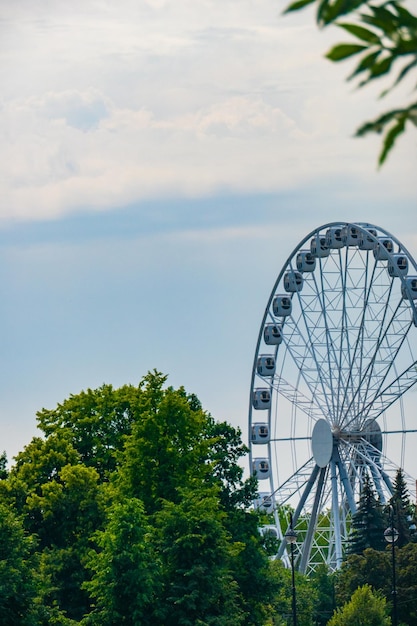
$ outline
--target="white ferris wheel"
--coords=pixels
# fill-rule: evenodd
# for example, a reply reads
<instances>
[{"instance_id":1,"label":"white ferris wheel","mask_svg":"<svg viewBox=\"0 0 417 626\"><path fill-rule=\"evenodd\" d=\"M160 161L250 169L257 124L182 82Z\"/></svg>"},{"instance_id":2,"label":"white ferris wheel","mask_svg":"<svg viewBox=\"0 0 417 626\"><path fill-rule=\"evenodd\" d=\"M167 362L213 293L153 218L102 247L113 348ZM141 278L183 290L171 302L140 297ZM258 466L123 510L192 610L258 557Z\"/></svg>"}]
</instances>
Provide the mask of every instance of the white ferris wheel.
<instances>
[{"instance_id":1,"label":"white ferris wheel","mask_svg":"<svg viewBox=\"0 0 417 626\"><path fill-rule=\"evenodd\" d=\"M306 236L295 249L282 268L274 285L265 310L257 342L251 380L249 419L250 466L259 480L259 498L255 505L271 515L274 523L267 527L279 540L278 557L288 561L285 535L291 514L293 527L297 534L296 563L300 571L309 572L322 562L334 569L340 567L348 538L351 517L355 510L365 475L369 476L381 502L386 502L391 495L393 478L398 468L403 467L407 434L417 433L417 421L407 421L403 395L417 383L417 264L399 240L383 229L370 224L337 222L321 226ZM415 495L415 481L409 479L410 494Z\"/></svg>"}]
</instances>

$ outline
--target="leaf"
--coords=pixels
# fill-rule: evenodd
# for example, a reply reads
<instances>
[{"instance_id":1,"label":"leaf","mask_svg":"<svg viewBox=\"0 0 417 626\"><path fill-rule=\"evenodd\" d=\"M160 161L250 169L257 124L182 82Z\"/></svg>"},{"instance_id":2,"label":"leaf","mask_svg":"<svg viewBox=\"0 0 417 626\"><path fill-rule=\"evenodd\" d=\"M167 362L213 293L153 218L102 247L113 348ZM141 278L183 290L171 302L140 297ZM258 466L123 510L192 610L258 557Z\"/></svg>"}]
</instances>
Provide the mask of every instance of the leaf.
<instances>
[{"instance_id":1,"label":"leaf","mask_svg":"<svg viewBox=\"0 0 417 626\"><path fill-rule=\"evenodd\" d=\"M403 67L393 85L385 90L380 94L380 97L384 97L386 95L406 76L410 69L417 66L417 59L416 59L407 65Z\"/></svg>"},{"instance_id":2,"label":"leaf","mask_svg":"<svg viewBox=\"0 0 417 626\"><path fill-rule=\"evenodd\" d=\"M287 6L283 13L286 14L292 12L297 11L314 2L316 0L297 0L288 6Z\"/></svg>"},{"instance_id":3,"label":"leaf","mask_svg":"<svg viewBox=\"0 0 417 626\"><path fill-rule=\"evenodd\" d=\"M376 33L361 26L355 24L343 23L338 22L337 25L361 40L374 44L381 44L380 39Z\"/></svg>"},{"instance_id":4,"label":"leaf","mask_svg":"<svg viewBox=\"0 0 417 626\"><path fill-rule=\"evenodd\" d=\"M358 137L362 137L371 132L374 132L380 134L383 130L386 124L396 118L404 112L402 109L395 109L384 114L375 120L370 122L367 122L357 129L355 136Z\"/></svg>"},{"instance_id":5,"label":"leaf","mask_svg":"<svg viewBox=\"0 0 417 626\"><path fill-rule=\"evenodd\" d=\"M409 27L413 29L417 29L417 16L412 14L406 9L398 3L393 3L401 20L401 24Z\"/></svg>"},{"instance_id":6,"label":"leaf","mask_svg":"<svg viewBox=\"0 0 417 626\"><path fill-rule=\"evenodd\" d=\"M379 63L375 63L371 69L371 75L369 80L379 77L385 74L389 71L394 60L394 56L391 55L383 59Z\"/></svg>"},{"instance_id":7,"label":"leaf","mask_svg":"<svg viewBox=\"0 0 417 626\"><path fill-rule=\"evenodd\" d=\"M374 6L369 6L373 13L373 15L362 13L360 14L360 18L363 22L371 24L378 28L389 37L390 33L397 32L398 28L398 17L393 13L386 8L382 7Z\"/></svg>"},{"instance_id":8,"label":"leaf","mask_svg":"<svg viewBox=\"0 0 417 626\"><path fill-rule=\"evenodd\" d=\"M378 160L379 166L384 163L389 153L393 147L398 136L403 133L405 129L405 123L409 120L417 127L417 102L403 109L395 109L385 113L375 120L367 122L357 129L355 136L362 137L371 132L379 134L393 121L394 124L387 133L383 142L383 147Z\"/></svg>"},{"instance_id":9,"label":"leaf","mask_svg":"<svg viewBox=\"0 0 417 626\"><path fill-rule=\"evenodd\" d=\"M352 12L362 5L367 4L367 0L336 0L332 2L329 0L321 0L317 13L317 22L323 25L327 25L335 21L339 17Z\"/></svg>"},{"instance_id":10,"label":"leaf","mask_svg":"<svg viewBox=\"0 0 417 626\"><path fill-rule=\"evenodd\" d=\"M367 49L367 46L356 44L338 44L331 49L325 56L329 59L335 62L342 60L359 53Z\"/></svg>"},{"instance_id":11,"label":"leaf","mask_svg":"<svg viewBox=\"0 0 417 626\"><path fill-rule=\"evenodd\" d=\"M398 136L404 132L406 119L404 115L390 130L385 137L383 144L383 148L381 152L378 161L380 167L383 164L388 154L393 147Z\"/></svg>"},{"instance_id":12,"label":"leaf","mask_svg":"<svg viewBox=\"0 0 417 626\"><path fill-rule=\"evenodd\" d=\"M369 54L362 58L362 59L352 74L347 79L350 80L359 74L365 71L371 67L381 53L381 50L378 50Z\"/></svg>"}]
</instances>

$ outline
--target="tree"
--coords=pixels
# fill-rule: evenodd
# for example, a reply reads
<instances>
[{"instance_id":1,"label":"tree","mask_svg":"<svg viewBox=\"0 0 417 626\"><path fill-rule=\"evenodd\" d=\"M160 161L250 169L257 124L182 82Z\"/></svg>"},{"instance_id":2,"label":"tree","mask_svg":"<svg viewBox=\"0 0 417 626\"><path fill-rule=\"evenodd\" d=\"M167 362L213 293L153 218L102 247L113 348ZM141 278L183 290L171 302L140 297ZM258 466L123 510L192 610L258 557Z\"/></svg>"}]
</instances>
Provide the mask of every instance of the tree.
<instances>
[{"instance_id":1,"label":"tree","mask_svg":"<svg viewBox=\"0 0 417 626\"><path fill-rule=\"evenodd\" d=\"M270 608L272 619L271 623L275 626L290 623L292 612L292 576L291 569L284 567L283 563L279 560L271 561L271 566L275 579L275 591ZM297 621L300 626L312 626L313 622L314 605L317 599L317 591L311 580L306 576L298 572L295 572Z\"/></svg>"},{"instance_id":2,"label":"tree","mask_svg":"<svg viewBox=\"0 0 417 626\"><path fill-rule=\"evenodd\" d=\"M349 601L356 589L367 584L376 592L384 596L390 604L392 596L392 570L391 549L388 545L386 551L382 552L370 549L365 550L362 555L349 555L335 576L335 585L337 605L340 606ZM396 551L397 597L398 620L409 626L417 626L417 612L415 606L415 599L417 595L417 544L409 543Z\"/></svg>"},{"instance_id":3,"label":"tree","mask_svg":"<svg viewBox=\"0 0 417 626\"><path fill-rule=\"evenodd\" d=\"M380 592L387 597L391 594L391 560L389 551L382 552L369 548L364 550L363 554L353 554L348 556L342 564L341 569L335 574L335 580L336 602L338 606L348 602L355 590L366 584L370 585L374 591Z\"/></svg>"},{"instance_id":4,"label":"tree","mask_svg":"<svg viewBox=\"0 0 417 626\"><path fill-rule=\"evenodd\" d=\"M310 578L317 595L317 598L314 604L313 615L313 621L316 626L325 626L335 610L335 598L334 575L331 574L327 566L323 564L319 566L311 573Z\"/></svg>"},{"instance_id":5,"label":"tree","mask_svg":"<svg viewBox=\"0 0 417 626\"><path fill-rule=\"evenodd\" d=\"M398 547L402 547L412 540L412 534L410 528L412 524L413 520L414 511L410 501L408 490L403 472L400 467L397 471L393 486L393 493L390 501L390 505L393 517L392 521L399 535L396 544Z\"/></svg>"},{"instance_id":6,"label":"tree","mask_svg":"<svg viewBox=\"0 0 417 626\"><path fill-rule=\"evenodd\" d=\"M154 370L148 373L138 385L114 389L108 385L72 396L54 409L39 412L39 423L45 438L35 437L18 456L15 464L0 483L0 503L16 512L21 518L25 531L37 540L31 544L35 563L36 595L33 602L37 617L36 626L58 626L128 624L191 624L213 626L253 626L264 623L274 584L269 559L258 530L258 516L248 507L258 487L253 479L244 480L239 460L248 451L241 441L240 432L226 423L216 424L193 394L166 386L166 376Z\"/></svg>"},{"instance_id":7,"label":"tree","mask_svg":"<svg viewBox=\"0 0 417 626\"><path fill-rule=\"evenodd\" d=\"M7 478L8 473L7 468L7 456L5 450L0 456L0 480Z\"/></svg>"},{"instance_id":8,"label":"tree","mask_svg":"<svg viewBox=\"0 0 417 626\"><path fill-rule=\"evenodd\" d=\"M199 484L196 489L181 490L181 499L177 503L164 501L162 508L156 515L156 521L158 552L162 561L163 593L159 599L154 623L160 623L166 626L192 626L196 624L218 626L237 626L246 623L239 601L239 587L232 574L232 563L234 556L242 550L244 546L232 541L224 525L225 514L219 506L218 492L215 488L202 489Z\"/></svg>"},{"instance_id":9,"label":"tree","mask_svg":"<svg viewBox=\"0 0 417 626\"><path fill-rule=\"evenodd\" d=\"M404 61L395 76L391 87L382 91L381 96L386 95L417 67L417 16L408 11L401 0L376 1L368 0L318 0L317 19L319 27L334 24L354 37L356 41L336 45L326 55L331 61L338 62L357 55L361 58L347 80L360 78L358 86L362 87L382 77L393 74L399 62ZM370 133L385 133L382 149L378 159L381 166L399 135L403 133L408 123L417 127L417 100L404 107L392 109L372 121L364 123L356 132L356 136L360 137ZM286 8L286 12L295 11L315 2L315 0L296 0ZM354 21L345 22L340 19L347 14L354 16Z\"/></svg>"},{"instance_id":10,"label":"tree","mask_svg":"<svg viewBox=\"0 0 417 626\"><path fill-rule=\"evenodd\" d=\"M101 478L107 480L116 467L117 461L117 454L123 447L125 437L130 434L134 418L134 413L142 392L141 387L126 385L116 390L110 385L103 385L96 390L81 391L78 395L72 395L56 408L51 410L43 409L37 413L38 426L43 432L47 439L60 433L64 433L74 449L78 454L81 462L88 466L92 466L98 471Z\"/></svg>"},{"instance_id":11,"label":"tree","mask_svg":"<svg viewBox=\"0 0 417 626\"><path fill-rule=\"evenodd\" d=\"M370 478L366 474L362 487L357 510L352 519L352 529L350 539L349 552L352 554L362 554L365 549L370 548L377 550L385 550L386 544L384 537L384 531L386 527L386 518L383 511L383 508L376 496Z\"/></svg>"},{"instance_id":12,"label":"tree","mask_svg":"<svg viewBox=\"0 0 417 626\"><path fill-rule=\"evenodd\" d=\"M400 621L409 626L417 626L417 608L416 604L417 590L417 543L409 543L397 551L397 596L398 616Z\"/></svg>"},{"instance_id":13,"label":"tree","mask_svg":"<svg viewBox=\"0 0 417 626\"><path fill-rule=\"evenodd\" d=\"M28 506L31 511L36 511L40 521L38 533L41 551L39 557L41 565L40 590L39 595L44 606L56 606L67 617L78 622L90 609L89 597L83 587L84 581L89 579L85 564L90 547L89 538L101 524L103 519L103 512L100 505L99 478L98 472L93 468L80 464L64 466L57 476L57 480L45 483L41 488L41 494L32 494L28 496Z\"/></svg>"},{"instance_id":14,"label":"tree","mask_svg":"<svg viewBox=\"0 0 417 626\"><path fill-rule=\"evenodd\" d=\"M33 549L34 539L26 535L19 519L4 505L0 503L0 626L31 626L35 624L33 610L33 602L36 592L34 570L31 555Z\"/></svg>"},{"instance_id":15,"label":"tree","mask_svg":"<svg viewBox=\"0 0 417 626\"><path fill-rule=\"evenodd\" d=\"M160 573L158 558L153 549L152 528L144 513L143 503L133 498L123 502L113 504L107 512L108 519L105 529L96 533L94 538L99 550L90 550L87 560L87 567L92 573L92 579L82 585L90 593L95 609L81 622L86 625L111 626L115 624L135 626L137 624L144 626L153 624L154 608L158 602L157 592Z\"/></svg>"},{"instance_id":16,"label":"tree","mask_svg":"<svg viewBox=\"0 0 417 626\"><path fill-rule=\"evenodd\" d=\"M387 616L386 609L386 600L381 595L374 593L369 585L364 585L356 590L353 594L351 600L344 605L341 609L338 609L328 623L328 626L391 626L391 619Z\"/></svg>"}]
</instances>

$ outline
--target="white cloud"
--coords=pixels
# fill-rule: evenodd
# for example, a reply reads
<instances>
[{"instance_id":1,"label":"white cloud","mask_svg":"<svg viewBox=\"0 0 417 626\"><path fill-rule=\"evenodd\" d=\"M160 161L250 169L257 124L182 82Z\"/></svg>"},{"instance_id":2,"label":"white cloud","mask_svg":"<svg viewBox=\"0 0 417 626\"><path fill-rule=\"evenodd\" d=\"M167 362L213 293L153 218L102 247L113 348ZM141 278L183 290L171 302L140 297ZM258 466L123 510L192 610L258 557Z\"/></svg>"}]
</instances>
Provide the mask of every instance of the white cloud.
<instances>
[{"instance_id":1,"label":"white cloud","mask_svg":"<svg viewBox=\"0 0 417 626\"><path fill-rule=\"evenodd\" d=\"M325 188L332 176L364 181L370 172L371 186L379 141L354 141L349 138L357 124L375 109L373 94L349 94L340 71L320 57L333 35L319 36L309 16L278 19L277 8L268 0L217 3L213 0L143 1L126 0L116 5L105 0L69 4L59 1L47 12L42 3L22 2L5 10L3 30L6 35L1 53L0 78L5 86L0 123L2 173L0 219L45 219L88 207L103 210L154 197L209 194L224 190L241 192L281 190L322 180ZM395 159L385 171L401 188L401 195L411 195L411 173L415 167L414 146L404 140L403 157Z\"/></svg>"}]
</instances>

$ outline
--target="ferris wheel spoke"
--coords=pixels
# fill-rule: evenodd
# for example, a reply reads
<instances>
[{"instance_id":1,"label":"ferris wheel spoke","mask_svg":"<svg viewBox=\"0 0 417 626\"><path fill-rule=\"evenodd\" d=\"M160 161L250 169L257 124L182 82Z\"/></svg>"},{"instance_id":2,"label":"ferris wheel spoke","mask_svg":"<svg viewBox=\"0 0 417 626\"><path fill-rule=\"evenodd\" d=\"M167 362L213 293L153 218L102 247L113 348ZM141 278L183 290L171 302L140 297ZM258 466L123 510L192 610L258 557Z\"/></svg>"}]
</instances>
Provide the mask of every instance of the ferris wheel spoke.
<instances>
[{"instance_id":1,"label":"ferris wheel spoke","mask_svg":"<svg viewBox=\"0 0 417 626\"><path fill-rule=\"evenodd\" d=\"M357 390L351 400L345 411L345 415L354 415L353 404L359 393L360 389L364 390L364 395L361 408L357 409L356 413L360 416L366 415L364 407L371 407L374 402L380 397L383 386L392 371L395 367L396 359L407 341L407 337L412 325L408 318L399 328L398 323L393 330L394 316L374 349L374 353L358 384ZM387 387L394 386L400 377L396 377ZM391 339L391 335L395 335L395 340Z\"/></svg>"},{"instance_id":2,"label":"ferris wheel spoke","mask_svg":"<svg viewBox=\"0 0 417 626\"><path fill-rule=\"evenodd\" d=\"M376 263L374 263L372 271L369 276L368 271L369 252L367 253L364 265L362 279L363 285L361 290L362 296L359 294L360 301L353 303L357 309L360 303L360 317L355 321L359 329L356 336L351 339L353 350L349 352L349 357L347 365L347 379L339 378L339 388L344 390L343 400L341 404L341 410L338 416L340 421L342 411L348 397L349 390L351 390L352 401L360 402L360 395L362 391L360 383L358 385L358 379L361 380L363 376L365 348L366 339L365 326L369 309L372 290L372 285L375 274ZM341 346L341 359L343 354L343 346ZM343 317L347 318L345 312Z\"/></svg>"},{"instance_id":3,"label":"ferris wheel spoke","mask_svg":"<svg viewBox=\"0 0 417 626\"><path fill-rule=\"evenodd\" d=\"M368 365L359 378L357 387L362 393L364 398L363 403L369 396L369 388L375 372L375 365L377 361L377 357L386 336L387 330L391 325L396 314L395 312L390 321L386 322L389 308L386 303L390 301L392 293L393 281L392 279L389 284L385 288L384 298L381 305L376 306L375 302L381 298L375 295L372 305L368 308L373 311L367 320L370 326L371 333L374 332L374 327L376 322L378 329L378 338L371 350L371 358L369 359L369 354L367 350L365 355L368 360ZM380 270L385 272L385 268Z\"/></svg>"},{"instance_id":4,"label":"ferris wheel spoke","mask_svg":"<svg viewBox=\"0 0 417 626\"><path fill-rule=\"evenodd\" d=\"M372 399L362 408L360 415L362 423L365 418L369 418L376 419L393 404L405 393L417 383L417 361L414 361L410 366L393 380L383 389L379 389ZM354 419L353 419L344 426L350 426Z\"/></svg>"},{"instance_id":5,"label":"ferris wheel spoke","mask_svg":"<svg viewBox=\"0 0 417 626\"><path fill-rule=\"evenodd\" d=\"M331 333L325 300L325 275L322 270L320 273L320 286L317 285L316 277L313 276L320 305L320 310L319 314L323 321L321 334L324 335L325 349L325 360L327 371L328 384L332 409L331 415L328 416L330 421L337 411L337 396L335 392L332 373L336 364L337 367L337 354L332 340ZM323 264L321 257L319 260L321 267Z\"/></svg>"},{"instance_id":6,"label":"ferris wheel spoke","mask_svg":"<svg viewBox=\"0 0 417 626\"><path fill-rule=\"evenodd\" d=\"M318 356L315 347L315 340L313 336L314 327L312 328L307 319L305 307L301 306L301 318L297 320L293 318L291 326L288 324L292 330L289 336L284 339L289 354L299 370L304 381L311 393L312 397L316 398L320 397L321 404L325 403L327 414L331 413L329 401L330 394L329 390L326 386L326 378L323 374L322 367L318 360ZM301 302L300 293L298 297ZM301 320L304 325L301 327Z\"/></svg>"},{"instance_id":7,"label":"ferris wheel spoke","mask_svg":"<svg viewBox=\"0 0 417 626\"><path fill-rule=\"evenodd\" d=\"M323 409L316 405L312 397L308 397L300 390L284 379L282 376L276 375L273 380L273 388L276 389L279 394L298 408L306 415L314 420L319 419L323 417Z\"/></svg>"}]
</instances>

